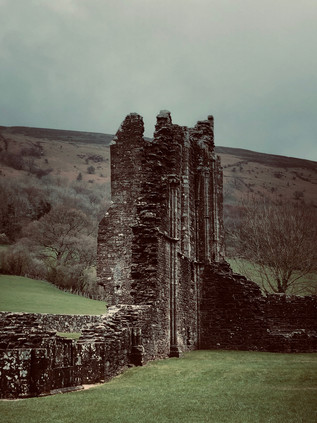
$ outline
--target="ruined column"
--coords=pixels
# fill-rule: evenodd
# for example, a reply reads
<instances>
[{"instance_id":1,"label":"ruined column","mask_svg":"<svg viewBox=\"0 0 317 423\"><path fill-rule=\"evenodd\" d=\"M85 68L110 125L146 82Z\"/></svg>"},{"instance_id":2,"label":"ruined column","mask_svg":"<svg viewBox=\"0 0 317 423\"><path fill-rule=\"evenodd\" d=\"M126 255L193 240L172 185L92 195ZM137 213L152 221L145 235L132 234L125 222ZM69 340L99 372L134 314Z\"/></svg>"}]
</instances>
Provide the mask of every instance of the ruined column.
<instances>
[{"instance_id":1,"label":"ruined column","mask_svg":"<svg viewBox=\"0 0 317 423\"><path fill-rule=\"evenodd\" d=\"M98 283L104 287L106 300L110 306L122 303L129 304L134 303L131 294L131 276L133 235L132 228L137 222L137 200L140 195L142 184L142 164L144 148L143 130L144 132L143 118L134 112L126 117L120 127L110 146L111 160L111 196L112 204L99 224L98 243L98 260L97 265Z\"/></svg>"},{"instance_id":2,"label":"ruined column","mask_svg":"<svg viewBox=\"0 0 317 423\"><path fill-rule=\"evenodd\" d=\"M178 346L177 333L177 285L178 281L177 272L177 244L179 240L178 237L178 218L179 213L178 206L179 184L179 180L176 175L169 175L168 184L169 182L169 207L170 231L169 235L170 239L170 357L180 357L180 351Z\"/></svg>"}]
</instances>

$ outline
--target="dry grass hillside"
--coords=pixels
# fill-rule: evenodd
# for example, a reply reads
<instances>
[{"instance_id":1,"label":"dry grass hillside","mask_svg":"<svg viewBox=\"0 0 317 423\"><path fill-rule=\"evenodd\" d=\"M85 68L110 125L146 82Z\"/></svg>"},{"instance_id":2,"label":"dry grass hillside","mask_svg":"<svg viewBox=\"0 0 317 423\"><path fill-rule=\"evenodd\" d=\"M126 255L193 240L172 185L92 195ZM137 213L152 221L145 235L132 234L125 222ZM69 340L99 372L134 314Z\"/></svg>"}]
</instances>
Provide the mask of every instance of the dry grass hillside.
<instances>
[{"instance_id":1,"label":"dry grass hillside","mask_svg":"<svg viewBox=\"0 0 317 423\"><path fill-rule=\"evenodd\" d=\"M1 166L1 176L11 178L21 174L26 175L42 170L44 174L58 175L73 180L79 177L84 181L92 183L110 183L110 157L109 144L113 136L108 134L22 127L0 127L0 154L7 153L12 156L13 163L2 161ZM236 148L216 147L216 152L220 155L224 172L224 199L227 212L235 208L246 195L252 195L279 198L287 203L293 200L299 200L317 207L317 162L299 159L260 153ZM21 158L24 165L18 165ZM37 175L41 177L41 171Z\"/></svg>"},{"instance_id":2,"label":"dry grass hillside","mask_svg":"<svg viewBox=\"0 0 317 423\"><path fill-rule=\"evenodd\" d=\"M106 183L110 181L109 150L108 145L111 139L109 135L69 131L49 130L33 128L16 127L10 128L0 127L0 146L3 154L8 153L12 160L1 161L1 176L12 178L18 175L27 175L31 173L36 173L36 169L41 169L45 173L73 180L77 179L80 173L83 181L101 183Z\"/></svg>"},{"instance_id":3,"label":"dry grass hillside","mask_svg":"<svg viewBox=\"0 0 317 423\"><path fill-rule=\"evenodd\" d=\"M110 151L109 144L113 136L105 134L59 130L18 127L0 127L0 244L9 244L2 256L0 266L2 272L17 275L25 275L37 279L45 279L64 289L97 298L101 295L95 280L96 237L98 224L109 205L110 177ZM224 173L224 219L226 234L226 249L227 257L237 257L237 247L232 234L244 213L243 200L251 195L260 198L271 198L280 200L287 207L294 201L317 207L317 163L306 160L266 154L240 149L217 147L215 152L220 155ZM73 219L73 214L82 216L80 222L86 219L88 223L84 234L75 233L68 253L63 252L59 261L49 254L42 259L49 246L56 250L55 240L52 245L46 243L46 234L49 227L64 228L64 220ZM255 281L253 264L247 263L253 272L250 278ZM238 269L239 273L246 274L243 269ZM82 236L86 236L84 244ZM45 230L41 229L46 223Z\"/></svg>"},{"instance_id":4,"label":"dry grass hillside","mask_svg":"<svg viewBox=\"0 0 317 423\"><path fill-rule=\"evenodd\" d=\"M312 204L317 206L317 162L281 156L253 152L248 150L219 147L215 149L221 157L222 165L224 169L224 188L225 202L228 204L234 204L241 200L244 195L256 195L268 197L277 197L286 202L294 200L301 200L308 204Z\"/></svg>"}]
</instances>

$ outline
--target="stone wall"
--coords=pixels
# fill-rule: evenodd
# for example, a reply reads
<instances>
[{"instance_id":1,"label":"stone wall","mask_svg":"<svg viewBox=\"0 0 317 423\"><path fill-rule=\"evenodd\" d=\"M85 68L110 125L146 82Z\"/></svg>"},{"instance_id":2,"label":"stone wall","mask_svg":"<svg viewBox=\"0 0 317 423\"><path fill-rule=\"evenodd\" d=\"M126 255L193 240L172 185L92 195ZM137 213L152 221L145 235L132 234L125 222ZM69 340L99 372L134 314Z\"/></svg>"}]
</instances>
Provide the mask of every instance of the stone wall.
<instances>
[{"instance_id":1,"label":"stone wall","mask_svg":"<svg viewBox=\"0 0 317 423\"><path fill-rule=\"evenodd\" d=\"M102 321L103 317L102 315L76 315L54 314L48 314L16 312L0 312L0 332L3 328L12 326L16 327L18 325L24 328L24 331L27 331L29 327L33 328L33 321L38 326L44 327L46 329L61 332L81 332L82 329L87 326L94 323L98 323Z\"/></svg>"},{"instance_id":2,"label":"stone wall","mask_svg":"<svg viewBox=\"0 0 317 423\"><path fill-rule=\"evenodd\" d=\"M111 187L113 204L100 224L98 240L98 282L105 287L105 300L111 304L127 303L136 305L147 304L153 306L152 320L161 322L161 343L169 343L170 356L178 356L181 352L198 347L198 296L200 283L195 263L221 261L223 254L222 190L222 173L220 163L214 152L213 118L209 116L207 120L198 122L194 128L183 127L173 124L169 111L161 111L158 116L153 141L144 141L143 136L143 120L138 114L128 115L116 135L111 149L112 175Z\"/></svg>"},{"instance_id":3,"label":"stone wall","mask_svg":"<svg viewBox=\"0 0 317 423\"><path fill-rule=\"evenodd\" d=\"M170 347L170 356L178 356L180 352L198 348L217 348L250 349L276 351L311 351L316 349L316 327L315 322L316 298L263 296L257 284L233 273L223 257L223 243L224 235L222 215L223 200L222 195L223 184L220 160L214 153L214 124L212 115L192 128L174 125L169 111L162 111L158 114L153 141L145 141L143 137L143 121L139 115L132 114L127 117L119 129L111 149L112 173L112 205L99 227L98 272L99 283L105 287L105 297L110 304L120 304L123 300L130 304L151 305L152 314L151 319L161 326L160 342L164 350Z\"/></svg>"},{"instance_id":4,"label":"stone wall","mask_svg":"<svg viewBox=\"0 0 317 423\"><path fill-rule=\"evenodd\" d=\"M82 335L77 342L73 340L56 336L56 331L49 330L42 326L43 321L39 315L23 313L10 316L10 325L3 326L0 331L0 398L19 398L44 395L76 389L80 389L82 384L91 384L108 380L119 373L130 365L141 365L154 358L167 357L169 348L162 349L160 325L151 320L152 313L149 306L129 306L111 307L108 314L102 317L95 322L81 329Z\"/></svg>"},{"instance_id":5,"label":"stone wall","mask_svg":"<svg viewBox=\"0 0 317 423\"><path fill-rule=\"evenodd\" d=\"M277 294L264 296L256 284L239 275L233 274L228 264L224 263L205 267L202 277L204 281L201 296L201 339L200 348L207 349L232 349L287 352L310 352L317 351L317 326L316 322L317 310L317 296L306 297L288 296Z\"/></svg>"}]
</instances>

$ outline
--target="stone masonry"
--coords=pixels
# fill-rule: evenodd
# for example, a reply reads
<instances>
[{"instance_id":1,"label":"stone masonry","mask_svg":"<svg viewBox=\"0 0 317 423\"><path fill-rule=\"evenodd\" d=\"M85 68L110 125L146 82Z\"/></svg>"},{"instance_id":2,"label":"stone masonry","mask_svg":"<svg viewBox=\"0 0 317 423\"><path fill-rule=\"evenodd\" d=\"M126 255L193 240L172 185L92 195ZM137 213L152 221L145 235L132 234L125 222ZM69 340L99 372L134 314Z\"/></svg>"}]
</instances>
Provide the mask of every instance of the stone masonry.
<instances>
[{"instance_id":1,"label":"stone masonry","mask_svg":"<svg viewBox=\"0 0 317 423\"><path fill-rule=\"evenodd\" d=\"M112 205L100 225L98 243L98 266L99 284L104 285L106 300L113 305L120 304L151 305L153 310L153 322L161 325L162 335L157 349L172 356L179 356L180 351L197 348L199 344L201 273L204 264L223 261L222 182L222 174L219 159L214 152L213 116L209 116L207 120L198 122L196 126L190 129L173 124L169 111L161 111L158 117L153 141L146 141L143 137L143 118L136 114L130 114L122 124L111 146L111 175Z\"/></svg>"},{"instance_id":2,"label":"stone masonry","mask_svg":"<svg viewBox=\"0 0 317 423\"><path fill-rule=\"evenodd\" d=\"M219 159L214 152L214 124L212 115L206 121L199 121L193 129L173 124L169 111L161 111L158 116L153 141L143 140L143 118L136 114L128 115L118 131L111 145L112 205L100 224L98 243L98 270L99 284L104 286L106 299L111 304L151 305L153 324L160 326L161 335L157 342L157 353L176 357L183 351L199 348L222 348L279 351L312 351L317 349L316 326L317 304L316 297L280 297L276 295L263 296L258 286L239 275L234 275L224 259L223 245L222 196L222 170Z\"/></svg>"}]
</instances>

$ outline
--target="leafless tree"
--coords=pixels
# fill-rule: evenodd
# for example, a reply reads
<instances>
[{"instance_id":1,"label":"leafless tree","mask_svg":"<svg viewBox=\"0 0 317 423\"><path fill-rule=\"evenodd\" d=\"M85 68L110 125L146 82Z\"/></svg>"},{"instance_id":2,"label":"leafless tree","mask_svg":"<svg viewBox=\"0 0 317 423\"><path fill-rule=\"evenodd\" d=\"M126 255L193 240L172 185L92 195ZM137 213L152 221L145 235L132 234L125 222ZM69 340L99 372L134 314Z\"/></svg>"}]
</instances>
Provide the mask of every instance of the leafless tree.
<instances>
[{"instance_id":1,"label":"leafless tree","mask_svg":"<svg viewBox=\"0 0 317 423\"><path fill-rule=\"evenodd\" d=\"M54 208L40 219L31 223L24 231L24 234L29 240L32 245L39 247L40 254L42 259L46 259L48 262L52 261L56 264L66 264L84 261L87 266L92 265L94 260L93 247L91 240L91 235L94 230L93 224L84 212L79 210L68 208L61 205Z\"/></svg>"},{"instance_id":2,"label":"leafless tree","mask_svg":"<svg viewBox=\"0 0 317 423\"><path fill-rule=\"evenodd\" d=\"M316 212L314 208L301 204L283 204L253 199L244 204L244 214L240 223L234 232L237 254L239 258L248 260L254 264L253 270L257 273L263 289L268 292L281 293L300 294L305 288L304 276L316 269L317 252L316 245L317 238L316 221Z\"/></svg>"}]
</instances>

